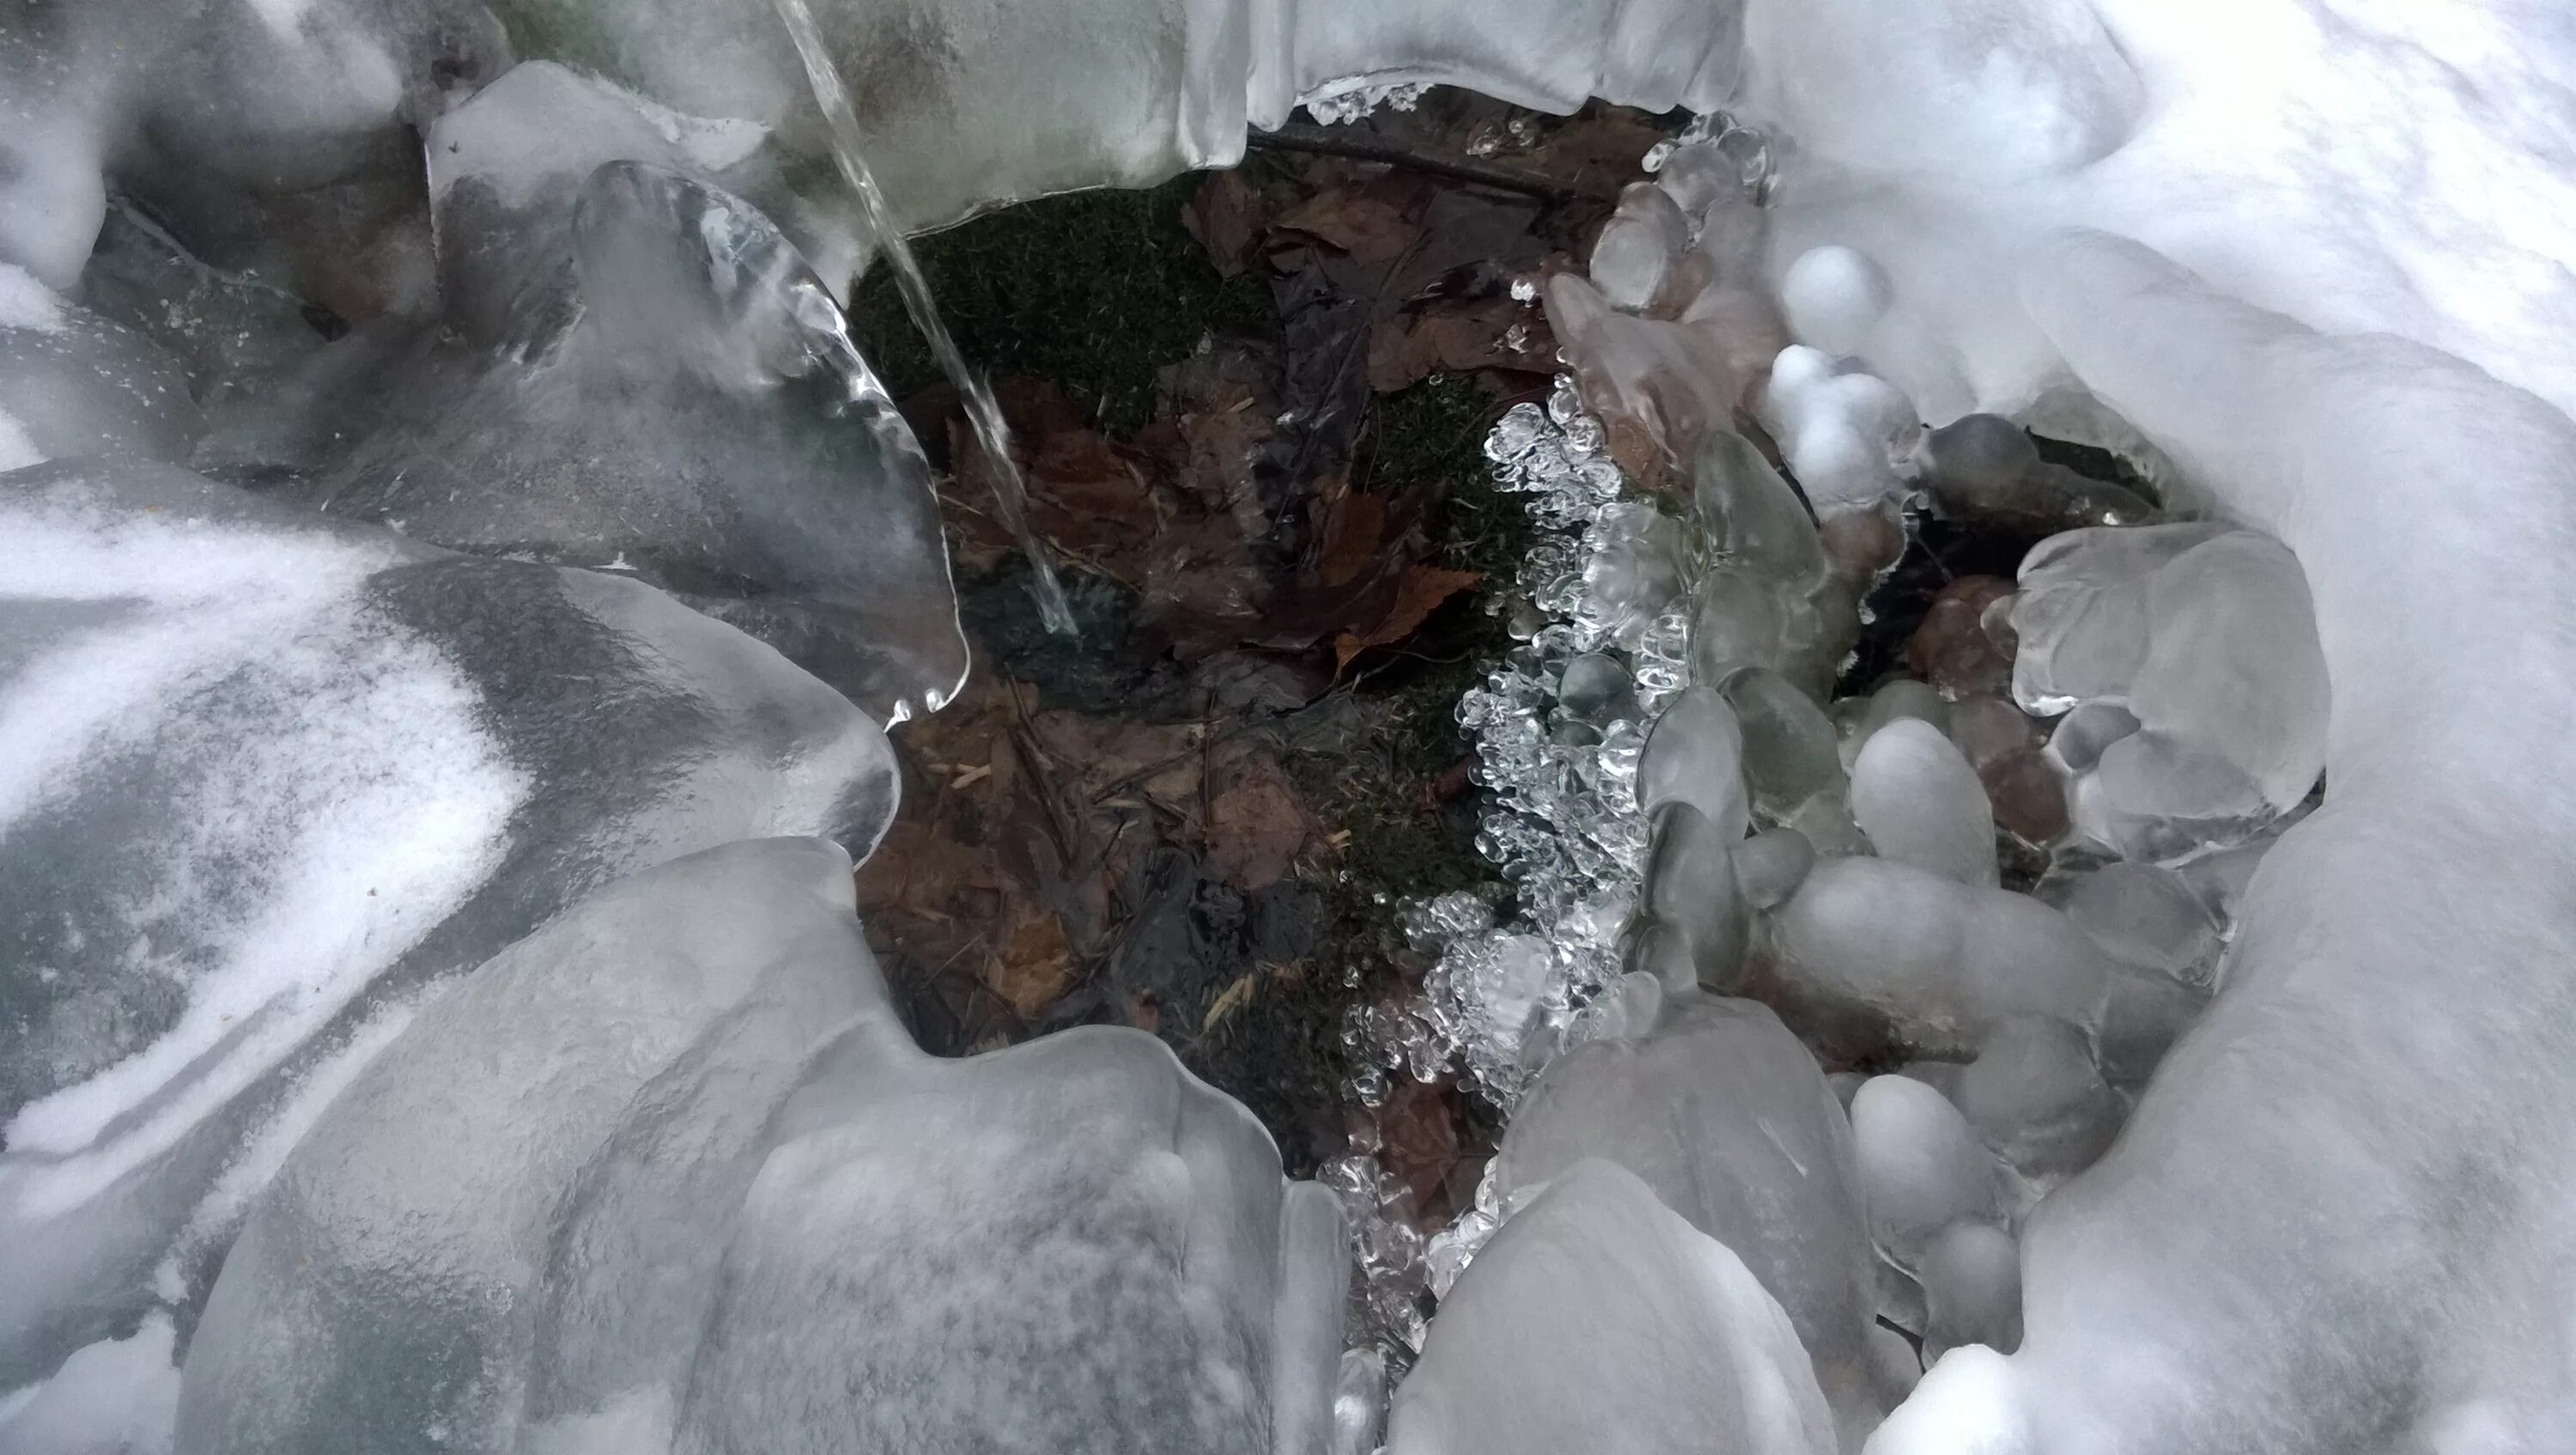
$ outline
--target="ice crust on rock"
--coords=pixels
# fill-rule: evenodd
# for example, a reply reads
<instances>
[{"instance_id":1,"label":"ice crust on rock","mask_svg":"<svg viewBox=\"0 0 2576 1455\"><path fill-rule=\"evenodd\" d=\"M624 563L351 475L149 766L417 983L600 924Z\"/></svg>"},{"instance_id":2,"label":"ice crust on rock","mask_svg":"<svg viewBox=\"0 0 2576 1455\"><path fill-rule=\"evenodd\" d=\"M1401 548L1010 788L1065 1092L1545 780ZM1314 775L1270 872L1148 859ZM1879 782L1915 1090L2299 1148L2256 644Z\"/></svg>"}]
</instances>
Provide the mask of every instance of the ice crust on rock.
<instances>
[{"instance_id":1,"label":"ice crust on rock","mask_svg":"<svg viewBox=\"0 0 2576 1455\"><path fill-rule=\"evenodd\" d=\"M1397 1390L1389 1428L1388 1455L1549 1455L1569 1449L1615 1449L1649 1455L1725 1448L1753 1455L1830 1455L1837 1447L1831 1415L1790 1319L1742 1260L1663 1205L1641 1179L1613 1163L1587 1159L1568 1166L1526 1207L1515 1213L1453 1289L1413 1373Z\"/></svg>"},{"instance_id":2,"label":"ice crust on rock","mask_svg":"<svg viewBox=\"0 0 2576 1455\"><path fill-rule=\"evenodd\" d=\"M204 425L180 365L147 339L87 309L66 301L22 269L0 262L0 472L52 459L112 456L182 462Z\"/></svg>"},{"instance_id":3,"label":"ice crust on rock","mask_svg":"<svg viewBox=\"0 0 2576 1455\"><path fill-rule=\"evenodd\" d=\"M192 1307L246 1204L326 1098L430 990L528 931L585 890L666 858L749 835L823 832L870 846L892 814L893 759L879 727L768 649L635 583L543 566L457 557L372 528L304 515L172 468L127 461L63 461L0 476L0 641L0 878L0 1127L0 1386L21 1386L161 1302Z\"/></svg>"},{"instance_id":4,"label":"ice crust on rock","mask_svg":"<svg viewBox=\"0 0 2576 1455\"><path fill-rule=\"evenodd\" d=\"M179 1445L206 1452L382 1449L435 1433L444 1449L626 1452L1005 1445L1056 1450L1308 1450L1320 1446L1335 1380L1344 1257L1338 1215L1318 1188L1283 1182L1274 1148L1247 1112L1191 1079L1156 1041L1129 1030L1083 1030L965 1062L927 1058L901 1032L854 915L848 855L827 841L788 839L733 844L661 866L592 896L433 1003L339 1097L287 1160L227 1260L187 1355Z\"/></svg>"}]
</instances>

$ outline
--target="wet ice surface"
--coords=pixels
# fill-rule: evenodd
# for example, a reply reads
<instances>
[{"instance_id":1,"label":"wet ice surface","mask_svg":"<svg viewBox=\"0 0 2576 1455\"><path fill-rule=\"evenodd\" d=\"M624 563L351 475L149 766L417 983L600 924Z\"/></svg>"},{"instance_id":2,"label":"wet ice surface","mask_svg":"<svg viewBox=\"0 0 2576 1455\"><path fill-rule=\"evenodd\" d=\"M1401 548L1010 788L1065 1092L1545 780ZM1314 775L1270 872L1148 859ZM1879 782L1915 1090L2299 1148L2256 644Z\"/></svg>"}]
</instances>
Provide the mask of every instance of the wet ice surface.
<instances>
[{"instance_id":1,"label":"wet ice surface","mask_svg":"<svg viewBox=\"0 0 2576 1455\"><path fill-rule=\"evenodd\" d=\"M1329 1198L1281 1179L1276 1151L1247 1111L1193 1080L1151 1036L1122 1029L1082 1030L970 1061L935 1061L914 1049L893 1014L855 918L848 855L820 840L736 844L661 866L590 898L426 1008L340 1095L287 1159L229 1256L195 1333L176 1416L179 1448L209 1452L380 1449L431 1434L444 1449L631 1452L868 1447L1259 1451L1314 1448L1340 1348L1341 1229ZM434 1146L407 1129L441 1127Z\"/></svg>"},{"instance_id":2,"label":"wet ice surface","mask_svg":"<svg viewBox=\"0 0 2576 1455\"><path fill-rule=\"evenodd\" d=\"M0 526L14 570L0 589L8 630L0 719L9 767L0 795L11 891L0 905L0 1097L7 1150L0 1153L0 1380L18 1386L157 1303L191 1304L268 1171L356 1064L383 1046L427 990L521 936L583 891L676 854L756 833L830 833L871 845L894 807L893 758L877 725L772 652L639 584L549 567L457 557L377 529L302 515L170 467L92 460L41 465L8 476Z\"/></svg>"}]
</instances>

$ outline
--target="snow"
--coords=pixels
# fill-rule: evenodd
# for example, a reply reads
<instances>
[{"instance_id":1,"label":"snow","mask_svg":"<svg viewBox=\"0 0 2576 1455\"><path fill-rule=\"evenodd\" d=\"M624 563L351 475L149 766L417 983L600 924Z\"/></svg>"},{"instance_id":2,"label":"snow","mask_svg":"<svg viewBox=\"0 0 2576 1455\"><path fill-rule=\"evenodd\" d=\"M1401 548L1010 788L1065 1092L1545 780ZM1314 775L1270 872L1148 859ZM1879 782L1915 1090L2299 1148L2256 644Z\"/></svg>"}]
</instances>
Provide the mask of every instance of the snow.
<instances>
[{"instance_id":1,"label":"snow","mask_svg":"<svg viewBox=\"0 0 2576 1455\"><path fill-rule=\"evenodd\" d=\"M59 332L64 326L61 300L24 268L0 262L0 329L24 329L39 332Z\"/></svg>"}]
</instances>

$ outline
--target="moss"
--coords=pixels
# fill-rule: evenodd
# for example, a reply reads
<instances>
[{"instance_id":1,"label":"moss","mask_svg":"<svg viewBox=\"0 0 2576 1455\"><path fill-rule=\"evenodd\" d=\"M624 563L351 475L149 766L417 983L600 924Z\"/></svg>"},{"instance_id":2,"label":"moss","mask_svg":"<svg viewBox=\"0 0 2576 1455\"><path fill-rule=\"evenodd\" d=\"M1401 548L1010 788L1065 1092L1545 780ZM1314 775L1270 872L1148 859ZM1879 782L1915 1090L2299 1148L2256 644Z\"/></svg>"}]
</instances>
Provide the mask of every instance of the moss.
<instances>
[{"instance_id":1,"label":"moss","mask_svg":"<svg viewBox=\"0 0 2576 1455\"><path fill-rule=\"evenodd\" d=\"M1152 189L1070 193L1003 209L914 241L925 276L965 357L994 374L1034 376L1054 381L1112 435L1128 435L1152 418L1157 370L1187 356L1207 332L1267 335L1278 327L1268 289L1251 271L1225 280L1181 223L1183 208L1201 178L1192 173ZM934 383L940 377L886 270L877 267L861 282L850 309L854 331L897 398Z\"/></svg>"}]
</instances>

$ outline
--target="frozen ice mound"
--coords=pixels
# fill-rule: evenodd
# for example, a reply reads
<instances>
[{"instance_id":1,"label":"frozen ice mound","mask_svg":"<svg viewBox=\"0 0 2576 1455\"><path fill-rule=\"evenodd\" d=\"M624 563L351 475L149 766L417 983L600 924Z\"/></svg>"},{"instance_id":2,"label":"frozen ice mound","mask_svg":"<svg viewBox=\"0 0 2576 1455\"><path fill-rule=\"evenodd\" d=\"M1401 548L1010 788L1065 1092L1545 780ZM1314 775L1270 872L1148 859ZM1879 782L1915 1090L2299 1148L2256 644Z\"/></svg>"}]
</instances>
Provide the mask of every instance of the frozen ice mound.
<instances>
[{"instance_id":1,"label":"frozen ice mound","mask_svg":"<svg viewBox=\"0 0 2576 1455\"><path fill-rule=\"evenodd\" d=\"M1612 1161L1573 1162L1505 1223L1459 1280L1433 1324L1419 1364L1396 1392L1389 1425L1389 1455L1544 1455L1592 1449L1663 1455L1720 1448L1752 1455L1830 1455L1837 1449L1832 1418L1791 1319L1740 1258L1661 1203L1647 1183Z\"/></svg>"},{"instance_id":2,"label":"frozen ice mound","mask_svg":"<svg viewBox=\"0 0 2576 1455\"><path fill-rule=\"evenodd\" d=\"M1661 1020L1585 1043L1552 1062L1517 1107L1497 1159L1496 1189L1504 1208L1513 1207L1587 1157L1613 1162L1641 1179L1669 1209L1733 1252L1781 1306L1813 1363L1816 1377L1854 1446L1885 1411L1888 1393L1876 1387L1865 1345L1872 1329L1872 1258L1849 1125L1813 1058L1769 1009L1755 1002L1679 991L1664 996Z\"/></svg>"},{"instance_id":3,"label":"frozen ice mound","mask_svg":"<svg viewBox=\"0 0 2576 1455\"><path fill-rule=\"evenodd\" d=\"M187 1352L177 1442L187 1451L522 1450L605 1452L872 1449L1299 1452L1319 1449L1330 1416L1346 1258L1338 1213L1319 1187L1284 1182L1271 1141L1244 1109L1199 1083L1150 1035L1081 1029L997 1054L945 1062L916 1051L895 1019L856 918L848 855L818 839L731 844L663 865L593 895L429 1005L335 1100L280 1168L227 1260Z\"/></svg>"},{"instance_id":4,"label":"frozen ice mound","mask_svg":"<svg viewBox=\"0 0 2576 1455\"><path fill-rule=\"evenodd\" d=\"M221 414L199 462L331 515L383 522L450 549L628 572L771 644L885 721L935 708L955 691L967 664L927 460L850 337L837 304L768 215L707 178L773 188L775 164L751 128L685 119L556 66L523 65L440 121L428 138L446 311L441 327L366 329L321 352L283 385Z\"/></svg>"},{"instance_id":5,"label":"frozen ice mound","mask_svg":"<svg viewBox=\"0 0 2576 1455\"><path fill-rule=\"evenodd\" d=\"M880 727L772 651L640 584L586 572L454 556L382 530L293 511L165 465L62 460L0 477L0 823L0 1249L0 1387L21 1387L158 1304L191 1310L251 1198L325 1102L436 991L591 888L672 856L757 834L831 834L864 849L890 820L898 784Z\"/></svg>"}]
</instances>

